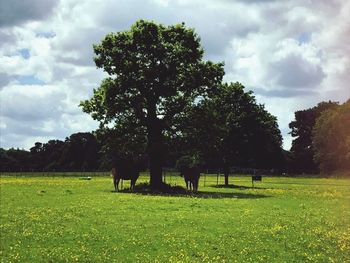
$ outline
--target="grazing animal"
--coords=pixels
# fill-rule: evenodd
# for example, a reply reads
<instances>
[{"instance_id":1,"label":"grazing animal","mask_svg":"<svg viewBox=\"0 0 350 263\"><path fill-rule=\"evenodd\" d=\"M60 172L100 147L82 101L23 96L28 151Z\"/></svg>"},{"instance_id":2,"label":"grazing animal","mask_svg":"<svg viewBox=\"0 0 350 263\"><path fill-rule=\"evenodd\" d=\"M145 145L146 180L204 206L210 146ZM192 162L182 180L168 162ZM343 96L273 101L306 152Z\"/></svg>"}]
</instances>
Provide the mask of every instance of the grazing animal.
<instances>
[{"instance_id":1,"label":"grazing animal","mask_svg":"<svg viewBox=\"0 0 350 263\"><path fill-rule=\"evenodd\" d=\"M139 171L137 167L131 162L119 162L117 166L116 164L112 169L112 174L115 191L118 191L118 186L119 182L121 179L126 180L131 180L130 187L131 190L133 190L135 186L137 180L139 176Z\"/></svg>"},{"instance_id":2,"label":"grazing animal","mask_svg":"<svg viewBox=\"0 0 350 263\"><path fill-rule=\"evenodd\" d=\"M262 181L262 177L261 173L257 173L257 174L252 176L252 187L254 187L254 181Z\"/></svg>"},{"instance_id":3,"label":"grazing animal","mask_svg":"<svg viewBox=\"0 0 350 263\"><path fill-rule=\"evenodd\" d=\"M181 174L183 175L186 185L187 190L191 190L195 192L199 191L198 190L198 184L200 176L200 171L198 167L190 167L183 169L183 170Z\"/></svg>"}]
</instances>

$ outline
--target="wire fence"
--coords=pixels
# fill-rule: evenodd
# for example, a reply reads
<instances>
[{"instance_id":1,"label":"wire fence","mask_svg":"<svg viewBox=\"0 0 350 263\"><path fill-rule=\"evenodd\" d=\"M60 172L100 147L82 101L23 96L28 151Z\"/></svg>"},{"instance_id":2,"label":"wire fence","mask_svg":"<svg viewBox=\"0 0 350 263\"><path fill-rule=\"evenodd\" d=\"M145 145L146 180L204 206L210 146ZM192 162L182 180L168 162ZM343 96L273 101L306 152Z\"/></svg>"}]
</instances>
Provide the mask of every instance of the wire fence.
<instances>
[{"instance_id":1,"label":"wire fence","mask_svg":"<svg viewBox=\"0 0 350 263\"><path fill-rule=\"evenodd\" d=\"M0 172L1 176L10 177L26 178L35 177L58 178L65 178L74 177L82 179L100 178L107 177L111 177L111 171L85 172L52 172L46 171L44 172ZM206 171L201 173L201 176L199 182L200 187L220 186L225 184L225 178L223 174L218 172L216 173L207 173ZM172 186L180 186L185 187L185 182L183 178L178 171L174 170L167 170L165 169L162 176L163 182ZM149 171L140 172L140 177L137 182L140 183L149 183L150 179L150 175ZM239 182L236 177L238 175L229 174L229 182L230 184ZM247 175L239 175L241 182L250 182L251 177ZM122 189L129 186L129 182L123 182L126 180L121 180L121 187ZM245 177L242 181L242 176Z\"/></svg>"},{"instance_id":2,"label":"wire fence","mask_svg":"<svg viewBox=\"0 0 350 263\"><path fill-rule=\"evenodd\" d=\"M17 172L0 172L0 176L19 177L107 177L111 176L111 171L89 171L91 172L84 171L76 172L78 171L64 172L42 171L43 172L22 171ZM204 186L224 184L224 175L217 171L212 171L206 170L201 173L200 183ZM176 185L180 184L183 180L179 172L174 169L163 169L163 182L172 185ZM149 178L149 171L140 172L141 177L145 178ZM231 174L230 173L229 178L231 178L235 175Z\"/></svg>"},{"instance_id":3,"label":"wire fence","mask_svg":"<svg viewBox=\"0 0 350 263\"><path fill-rule=\"evenodd\" d=\"M111 171L0 171L0 176L21 177L104 177L111 176ZM282 174L277 172L273 170L267 170L248 168L233 167L229 169L229 182L231 183L232 180L236 180L235 177L245 177L250 178L254 175L259 175L271 177L277 176L290 177L305 177L310 178L329 177L322 175L308 175L310 174L294 175ZM201 172L200 184L204 186L211 185L221 185L225 183L225 176L221 170L209 169L202 169ZM163 168L163 182L173 185L173 184L177 184L179 180L182 181L180 174L176 169L172 168ZM140 176L149 178L149 171L148 170L144 171L140 171ZM347 176L343 176L346 178Z\"/></svg>"},{"instance_id":4,"label":"wire fence","mask_svg":"<svg viewBox=\"0 0 350 263\"><path fill-rule=\"evenodd\" d=\"M30 171L21 171L17 172L0 172L1 177L2 176L23 177L101 177L108 176L112 173L109 171L89 171L91 172L82 171L78 172L78 171L65 172L45 171L40 172L34 171L36 172Z\"/></svg>"},{"instance_id":5,"label":"wire fence","mask_svg":"<svg viewBox=\"0 0 350 263\"><path fill-rule=\"evenodd\" d=\"M217 186L225 183L225 179L223 174L219 173L212 173L202 172L201 175L200 179L199 184L203 186L215 185ZM175 171L164 171L163 174L163 182L164 182L171 185L177 185L184 180L181 176L179 172ZM232 174L228 176L232 178L233 175Z\"/></svg>"}]
</instances>

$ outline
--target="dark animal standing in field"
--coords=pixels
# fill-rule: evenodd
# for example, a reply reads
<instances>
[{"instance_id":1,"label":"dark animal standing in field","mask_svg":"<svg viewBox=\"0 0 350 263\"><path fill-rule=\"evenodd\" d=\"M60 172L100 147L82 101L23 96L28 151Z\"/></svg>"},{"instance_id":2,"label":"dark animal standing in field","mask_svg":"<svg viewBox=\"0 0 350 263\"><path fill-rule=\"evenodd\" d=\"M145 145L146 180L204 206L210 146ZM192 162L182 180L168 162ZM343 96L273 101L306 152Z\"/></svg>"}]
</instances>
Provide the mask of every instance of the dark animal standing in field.
<instances>
[{"instance_id":1,"label":"dark animal standing in field","mask_svg":"<svg viewBox=\"0 0 350 263\"><path fill-rule=\"evenodd\" d=\"M139 176L139 171L137 167L131 162L119 162L117 166L116 164L112 169L112 174L115 191L118 191L118 186L119 182L121 179L126 180L131 180L130 187L131 190L133 190L135 186L137 180Z\"/></svg>"},{"instance_id":2,"label":"dark animal standing in field","mask_svg":"<svg viewBox=\"0 0 350 263\"><path fill-rule=\"evenodd\" d=\"M186 185L187 190L192 190L196 192L198 191L198 184L200 176L200 171L198 167L190 167L183 169L183 170L181 174L184 178Z\"/></svg>"},{"instance_id":3,"label":"dark animal standing in field","mask_svg":"<svg viewBox=\"0 0 350 263\"><path fill-rule=\"evenodd\" d=\"M261 183L262 179L262 174L258 172L256 174L255 172L253 176L252 174L252 187L254 187L254 182L256 181L260 181Z\"/></svg>"}]
</instances>

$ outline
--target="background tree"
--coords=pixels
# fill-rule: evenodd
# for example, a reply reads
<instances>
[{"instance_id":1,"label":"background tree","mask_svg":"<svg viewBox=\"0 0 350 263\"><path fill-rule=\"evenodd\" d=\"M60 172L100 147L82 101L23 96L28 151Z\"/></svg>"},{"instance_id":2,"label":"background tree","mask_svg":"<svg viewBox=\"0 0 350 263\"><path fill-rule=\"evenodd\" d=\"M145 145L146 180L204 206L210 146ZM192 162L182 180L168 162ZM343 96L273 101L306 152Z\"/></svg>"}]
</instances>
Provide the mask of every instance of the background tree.
<instances>
[{"instance_id":1,"label":"background tree","mask_svg":"<svg viewBox=\"0 0 350 263\"><path fill-rule=\"evenodd\" d=\"M62 158L65 145L65 142L64 142L60 140L49 140L48 142L43 144L43 151L44 169L47 170L51 171L60 170L60 161Z\"/></svg>"},{"instance_id":2,"label":"background tree","mask_svg":"<svg viewBox=\"0 0 350 263\"><path fill-rule=\"evenodd\" d=\"M34 146L30 148L30 152L31 168L36 171L49 170L51 171L60 169L60 164L59 162L62 157L64 146L64 142L59 140L50 140L46 143L36 142Z\"/></svg>"},{"instance_id":3,"label":"background tree","mask_svg":"<svg viewBox=\"0 0 350 263\"><path fill-rule=\"evenodd\" d=\"M225 184L228 185L229 170L231 166L235 166L255 168L281 168L283 158L282 147L282 137L278 128L277 119L265 110L263 105L257 104L252 92L245 92L243 84L237 83L223 84L218 88L216 93L209 97L200 101L189 110L187 115L183 120L184 130L183 134L184 145L187 144L189 149L198 149L206 163L215 168L220 167L225 176Z\"/></svg>"},{"instance_id":4,"label":"background tree","mask_svg":"<svg viewBox=\"0 0 350 263\"><path fill-rule=\"evenodd\" d=\"M112 127L107 127L101 128L96 131L96 136L98 141L101 146L101 153L100 168L105 169L110 169L115 161L119 159L124 159L133 160L135 163L135 165L139 165L139 169L146 169L147 165L146 161L145 152L146 147L147 143L147 136L145 128L139 125L136 118L129 118L131 119L126 119L117 123Z\"/></svg>"},{"instance_id":5,"label":"background tree","mask_svg":"<svg viewBox=\"0 0 350 263\"><path fill-rule=\"evenodd\" d=\"M95 137L92 133L76 133L65 139L64 148L62 152L62 156L60 162L60 166L65 170L80 171L78 170L87 171L96 170L99 165L99 155L100 147Z\"/></svg>"},{"instance_id":6,"label":"background tree","mask_svg":"<svg viewBox=\"0 0 350 263\"><path fill-rule=\"evenodd\" d=\"M320 117L316 121L313 131L313 140L312 144L314 152L314 160L319 166L321 172L328 173L344 170L350 171L350 100L340 106L334 107L321 113Z\"/></svg>"},{"instance_id":7,"label":"background tree","mask_svg":"<svg viewBox=\"0 0 350 263\"><path fill-rule=\"evenodd\" d=\"M42 171L45 165L46 165L44 153L43 143L39 142L36 142L32 148L30 148L30 152L31 168L34 170L38 171Z\"/></svg>"},{"instance_id":8,"label":"background tree","mask_svg":"<svg viewBox=\"0 0 350 263\"><path fill-rule=\"evenodd\" d=\"M133 25L130 30L116 33L111 33L106 36L102 43L94 46L96 67L102 68L111 76L104 80L99 88L94 90L94 94L92 98L81 103L84 112L90 113L94 119L100 121L101 127L105 127L112 123L117 123L124 119L135 118L138 124L146 129L147 139L147 151L150 161L150 180L152 188L160 188L162 181L162 159L164 148L164 142L163 138L165 130L172 129L173 118L182 112L186 105L193 103L198 96L207 96L215 85L221 82L224 72L222 64L215 64L211 62L202 60L203 54L199 38L192 29L188 29L182 24L171 26L166 26L152 22L140 20Z\"/></svg>"},{"instance_id":9,"label":"background tree","mask_svg":"<svg viewBox=\"0 0 350 263\"><path fill-rule=\"evenodd\" d=\"M30 152L21 149L17 149L11 148L7 150L0 148L0 171L28 171L32 170L31 162L30 157Z\"/></svg>"},{"instance_id":10,"label":"background tree","mask_svg":"<svg viewBox=\"0 0 350 263\"><path fill-rule=\"evenodd\" d=\"M316 119L320 116L323 111L336 107L339 103L328 101L330 102L320 102L317 106L308 109L295 112L295 120L290 123L289 127L291 130L290 134L295 138L292 143L291 152L292 159L291 168L294 172L301 173L318 173L318 168L317 164L313 161L314 152L312 146L312 131L316 122Z\"/></svg>"}]
</instances>

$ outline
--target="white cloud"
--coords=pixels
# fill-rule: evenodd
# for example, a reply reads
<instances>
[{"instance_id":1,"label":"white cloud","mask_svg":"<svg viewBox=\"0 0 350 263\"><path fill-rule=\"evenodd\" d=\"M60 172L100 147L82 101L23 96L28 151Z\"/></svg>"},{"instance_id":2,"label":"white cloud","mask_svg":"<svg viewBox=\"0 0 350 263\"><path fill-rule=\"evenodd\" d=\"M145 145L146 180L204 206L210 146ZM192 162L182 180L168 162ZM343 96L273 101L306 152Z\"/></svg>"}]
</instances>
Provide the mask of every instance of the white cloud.
<instances>
[{"instance_id":1,"label":"white cloud","mask_svg":"<svg viewBox=\"0 0 350 263\"><path fill-rule=\"evenodd\" d=\"M184 22L190 27L194 27L202 40L206 58L217 61L225 61L226 81L241 81L247 88L256 91L258 103L264 103L269 111L278 117L280 127L285 139L285 147L289 148L291 139L288 135L288 124L293 118L294 111L311 107L323 100L344 100L350 97L350 45L350 2L337 0L329 1L271 1L223 1L150 0L144 1L133 0L81 1L74 0L46 1L41 7L36 4L43 1L29 0L31 1L0 1L1 6L5 6L5 10L19 10L13 18L0 25L0 58L1 146L30 148L37 140L44 141L55 138L64 138L74 132L94 130L98 125L77 106L80 100L90 98L93 88L98 86L105 74L94 66L92 44L99 43L105 34L112 31L127 30L137 19L148 19L167 24ZM45 84L20 85L18 80L22 75L39 80ZM19 50L27 50L29 57L24 57Z\"/></svg>"}]
</instances>

